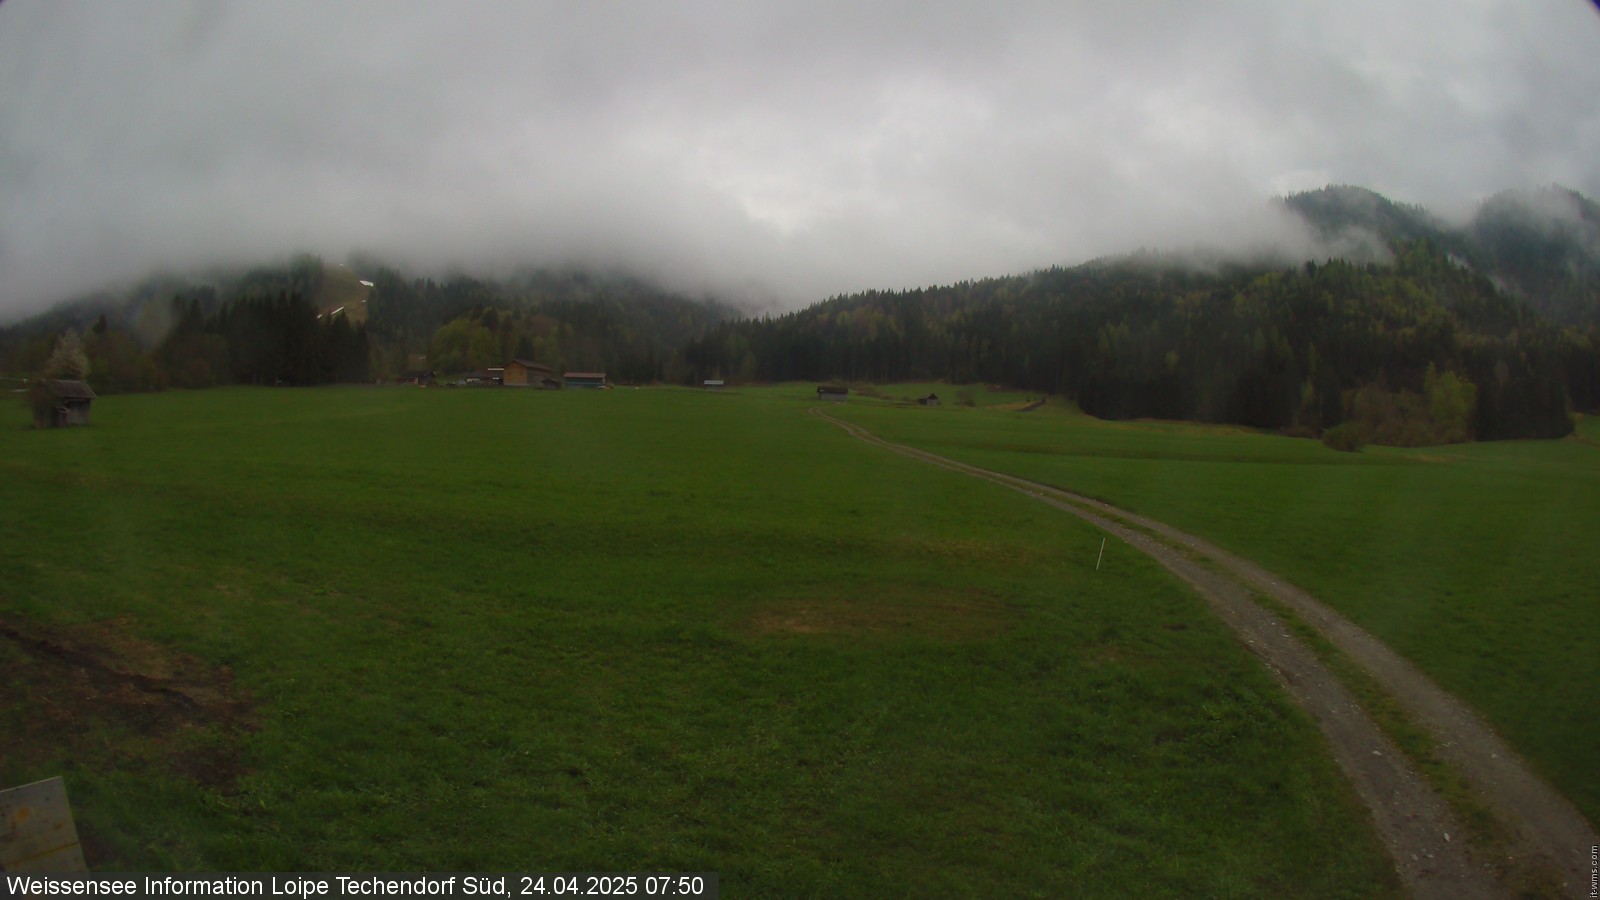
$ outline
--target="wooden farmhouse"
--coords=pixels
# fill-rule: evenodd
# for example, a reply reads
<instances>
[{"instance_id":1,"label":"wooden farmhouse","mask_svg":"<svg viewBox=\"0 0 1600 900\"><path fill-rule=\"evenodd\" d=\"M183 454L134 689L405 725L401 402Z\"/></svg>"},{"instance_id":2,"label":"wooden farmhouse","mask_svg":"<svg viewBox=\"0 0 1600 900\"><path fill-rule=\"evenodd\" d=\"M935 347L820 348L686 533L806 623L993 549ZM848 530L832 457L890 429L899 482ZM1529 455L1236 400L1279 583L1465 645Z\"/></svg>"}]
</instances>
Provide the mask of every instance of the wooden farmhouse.
<instances>
[{"instance_id":1,"label":"wooden farmhouse","mask_svg":"<svg viewBox=\"0 0 1600 900\"><path fill-rule=\"evenodd\" d=\"M835 385L823 385L817 387L816 391L818 400L833 402L846 402L849 392L847 387Z\"/></svg>"},{"instance_id":2,"label":"wooden farmhouse","mask_svg":"<svg viewBox=\"0 0 1600 900\"><path fill-rule=\"evenodd\" d=\"M53 380L47 383L51 393L55 400L55 405L51 410L48 424L52 427L59 427L89 424L91 402L98 397L85 382L78 380Z\"/></svg>"},{"instance_id":3,"label":"wooden farmhouse","mask_svg":"<svg viewBox=\"0 0 1600 900\"><path fill-rule=\"evenodd\" d=\"M507 386L546 387L556 385L552 368L548 366L529 360L517 358L510 361L504 366L502 383Z\"/></svg>"},{"instance_id":4,"label":"wooden farmhouse","mask_svg":"<svg viewBox=\"0 0 1600 900\"><path fill-rule=\"evenodd\" d=\"M917 400L918 405L935 407L940 405L940 401L935 392L930 394Z\"/></svg>"},{"instance_id":5,"label":"wooden farmhouse","mask_svg":"<svg viewBox=\"0 0 1600 900\"><path fill-rule=\"evenodd\" d=\"M568 388L587 389L603 389L607 387L606 374L602 372L565 372L563 378L564 386Z\"/></svg>"}]
</instances>

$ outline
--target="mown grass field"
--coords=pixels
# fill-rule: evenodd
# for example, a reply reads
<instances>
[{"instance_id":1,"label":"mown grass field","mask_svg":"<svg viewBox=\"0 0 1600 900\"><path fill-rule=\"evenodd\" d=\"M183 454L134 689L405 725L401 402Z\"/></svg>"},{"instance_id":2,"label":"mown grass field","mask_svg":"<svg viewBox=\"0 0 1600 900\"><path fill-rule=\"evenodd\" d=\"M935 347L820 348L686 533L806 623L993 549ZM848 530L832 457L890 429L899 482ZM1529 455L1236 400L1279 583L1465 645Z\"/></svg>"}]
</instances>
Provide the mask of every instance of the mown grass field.
<instances>
[{"instance_id":1,"label":"mown grass field","mask_svg":"<svg viewBox=\"0 0 1600 900\"><path fill-rule=\"evenodd\" d=\"M353 271L344 266L324 265L322 272L322 282L313 301L323 315L337 311L354 325L366 322L368 316L367 301L370 291Z\"/></svg>"},{"instance_id":2,"label":"mown grass field","mask_svg":"<svg viewBox=\"0 0 1600 900\"><path fill-rule=\"evenodd\" d=\"M1592 637L1600 617L1600 558L1593 548L1600 528L1600 421L1583 420L1576 437L1560 441L1499 442L1408 450L1372 447L1358 454L1337 453L1317 443L1230 429L1171 423L1112 423L1077 415L1024 414L954 409L900 409L855 403L843 414L883 437L1094 496L1205 537L1290 579L1375 633L1481 712L1591 819L1600 822L1600 755L1590 711L1600 708L1600 649Z\"/></svg>"},{"instance_id":3,"label":"mown grass field","mask_svg":"<svg viewBox=\"0 0 1600 900\"><path fill-rule=\"evenodd\" d=\"M1095 573L1096 531L1020 495L867 447L807 414L810 390L549 392L390 389L234 389L101 398L88 429L32 432L20 407L3 415L0 439L0 784L64 774L94 868L342 870L605 869L718 870L729 896L1395 895L1399 888L1370 827L1306 719L1196 598L1146 560L1124 553Z\"/></svg>"}]
</instances>

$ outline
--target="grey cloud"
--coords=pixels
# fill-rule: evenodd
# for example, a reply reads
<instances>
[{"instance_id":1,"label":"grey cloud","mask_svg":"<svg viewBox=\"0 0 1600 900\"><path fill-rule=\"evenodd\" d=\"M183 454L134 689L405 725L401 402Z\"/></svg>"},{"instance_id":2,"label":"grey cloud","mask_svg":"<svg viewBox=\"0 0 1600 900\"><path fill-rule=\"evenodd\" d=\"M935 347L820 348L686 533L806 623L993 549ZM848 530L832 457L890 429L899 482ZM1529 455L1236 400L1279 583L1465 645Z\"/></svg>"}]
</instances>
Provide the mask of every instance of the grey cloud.
<instances>
[{"instance_id":1,"label":"grey cloud","mask_svg":"<svg viewBox=\"0 0 1600 900\"><path fill-rule=\"evenodd\" d=\"M630 267L683 287L796 305L842 290L915 285L1017 271L1137 248L1282 240L1314 253L1264 201L1273 194L1335 182L1364 184L1401 200L1449 208L1507 188L1558 181L1600 195L1600 124L1591 99L1600 92L1600 14L1575 1L1272 4L1227 0L1193 4L748 2L621 3L175 2L61 4L10 0L0 12L0 319L155 268L246 262L307 248L334 260L359 249L427 268L575 261Z\"/></svg>"}]
</instances>

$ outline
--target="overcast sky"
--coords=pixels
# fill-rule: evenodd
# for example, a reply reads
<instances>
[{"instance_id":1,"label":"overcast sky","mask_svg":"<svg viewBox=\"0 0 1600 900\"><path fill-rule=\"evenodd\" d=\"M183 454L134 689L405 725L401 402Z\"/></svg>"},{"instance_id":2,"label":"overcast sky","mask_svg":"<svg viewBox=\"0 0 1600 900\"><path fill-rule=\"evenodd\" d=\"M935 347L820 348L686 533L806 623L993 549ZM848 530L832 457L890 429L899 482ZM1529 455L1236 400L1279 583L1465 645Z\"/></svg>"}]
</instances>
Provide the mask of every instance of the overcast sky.
<instances>
[{"instance_id":1,"label":"overcast sky","mask_svg":"<svg viewBox=\"0 0 1600 900\"><path fill-rule=\"evenodd\" d=\"M1585 0L1338 0L1334 2L860 2L359 2L213 2L9 0L0 5L0 319L152 270L265 260L308 249L336 262L352 251L378 252L419 270L572 261L625 267L685 287L798 306L840 291L925 285L1078 262L1099 254L1282 234L1265 201L1283 192L1349 182L1450 213L1503 188L1560 183L1600 197L1600 13Z\"/></svg>"}]
</instances>

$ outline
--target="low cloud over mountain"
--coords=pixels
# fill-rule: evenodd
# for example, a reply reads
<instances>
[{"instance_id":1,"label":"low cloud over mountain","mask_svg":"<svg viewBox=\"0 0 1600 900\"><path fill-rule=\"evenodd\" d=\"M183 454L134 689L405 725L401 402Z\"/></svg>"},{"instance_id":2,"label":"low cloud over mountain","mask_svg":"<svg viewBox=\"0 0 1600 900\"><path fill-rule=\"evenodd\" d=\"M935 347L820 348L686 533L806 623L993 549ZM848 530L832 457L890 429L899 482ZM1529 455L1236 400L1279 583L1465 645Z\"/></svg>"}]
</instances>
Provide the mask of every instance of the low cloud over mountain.
<instances>
[{"instance_id":1,"label":"low cloud over mountain","mask_svg":"<svg viewBox=\"0 0 1600 900\"><path fill-rule=\"evenodd\" d=\"M160 268L246 262L303 248L331 257L367 250L423 268L572 262L623 267L681 288L791 307L838 291L935 283L1060 263L1138 247L1296 239L1265 198L1339 182L1366 184L1389 196L1460 213L1496 190L1557 182L1600 196L1600 126L1591 99L1600 93L1600 15L1581 2L1282 5L1223 2L1136 8L1083 2L883 5L695 2L663 5L343 3L51 3L14 0L0 13L0 318L12 319L56 299Z\"/></svg>"}]
</instances>

